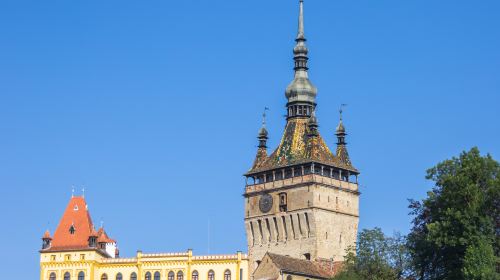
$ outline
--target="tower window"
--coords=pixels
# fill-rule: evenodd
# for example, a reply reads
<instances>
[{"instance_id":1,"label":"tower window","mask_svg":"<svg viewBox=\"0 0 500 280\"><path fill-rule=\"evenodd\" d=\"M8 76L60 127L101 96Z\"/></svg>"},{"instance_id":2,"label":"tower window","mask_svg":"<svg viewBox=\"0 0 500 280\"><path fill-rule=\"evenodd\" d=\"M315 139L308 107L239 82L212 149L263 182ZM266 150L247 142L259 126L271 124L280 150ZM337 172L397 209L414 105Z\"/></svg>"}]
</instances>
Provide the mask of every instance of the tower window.
<instances>
[{"instance_id":1,"label":"tower window","mask_svg":"<svg viewBox=\"0 0 500 280\"><path fill-rule=\"evenodd\" d=\"M224 276L224 280L231 280L231 273L229 269L227 269L226 271L225 269Z\"/></svg>"},{"instance_id":2,"label":"tower window","mask_svg":"<svg viewBox=\"0 0 500 280\"><path fill-rule=\"evenodd\" d=\"M210 270L208 273L208 280L214 280L215 278L215 274L213 270Z\"/></svg>"},{"instance_id":3,"label":"tower window","mask_svg":"<svg viewBox=\"0 0 500 280\"><path fill-rule=\"evenodd\" d=\"M108 280L108 277L106 273L104 273L103 275L102 273L101 280Z\"/></svg>"},{"instance_id":4,"label":"tower window","mask_svg":"<svg viewBox=\"0 0 500 280\"><path fill-rule=\"evenodd\" d=\"M130 280L137 280L137 274L134 272L132 272L130 278Z\"/></svg>"},{"instance_id":5,"label":"tower window","mask_svg":"<svg viewBox=\"0 0 500 280\"><path fill-rule=\"evenodd\" d=\"M177 274L177 280L183 280L183 272L181 271L180 270Z\"/></svg>"},{"instance_id":6,"label":"tower window","mask_svg":"<svg viewBox=\"0 0 500 280\"><path fill-rule=\"evenodd\" d=\"M64 275L64 280L70 280L71 277L69 272L65 272Z\"/></svg>"},{"instance_id":7,"label":"tower window","mask_svg":"<svg viewBox=\"0 0 500 280\"><path fill-rule=\"evenodd\" d=\"M199 280L199 274L197 270L195 270L194 272L193 270L192 276L192 280Z\"/></svg>"},{"instance_id":8,"label":"tower window","mask_svg":"<svg viewBox=\"0 0 500 280\"><path fill-rule=\"evenodd\" d=\"M160 272L156 271L154 274L154 280L160 280L161 276L160 277Z\"/></svg>"},{"instance_id":9,"label":"tower window","mask_svg":"<svg viewBox=\"0 0 500 280\"><path fill-rule=\"evenodd\" d=\"M145 275L145 280L151 280L151 273L149 272L148 271Z\"/></svg>"},{"instance_id":10,"label":"tower window","mask_svg":"<svg viewBox=\"0 0 500 280\"><path fill-rule=\"evenodd\" d=\"M287 194L285 193L280 193L279 196L279 208L281 212L286 212L287 210Z\"/></svg>"},{"instance_id":11,"label":"tower window","mask_svg":"<svg viewBox=\"0 0 500 280\"><path fill-rule=\"evenodd\" d=\"M171 270L168 274L168 280L174 280L175 278L175 273L172 271Z\"/></svg>"},{"instance_id":12,"label":"tower window","mask_svg":"<svg viewBox=\"0 0 500 280\"><path fill-rule=\"evenodd\" d=\"M78 280L85 280L85 273L82 271L81 270L78 274Z\"/></svg>"},{"instance_id":13,"label":"tower window","mask_svg":"<svg viewBox=\"0 0 500 280\"><path fill-rule=\"evenodd\" d=\"M71 225L69 229L70 234L74 235L72 234L74 234L76 230L74 226L75 225Z\"/></svg>"},{"instance_id":14,"label":"tower window","mask_svg":"<svg viewBox=\"0 0 500 280\"><path fill-rule=\"evenodd\" d=\"M49 280L56 280L56 275L53 271L51 274L50 272Z\"/></svg>"},{"instance_id":15,"label":"tower window","mask_svg":"<svg viewBox=\"0 0 500 280\"><path fill-rule=\"evenodd\" d=\"M116 280L122 280L123 278L122 274L120 273L119 272L116 276Z\"/></svg>"}]
</instances>

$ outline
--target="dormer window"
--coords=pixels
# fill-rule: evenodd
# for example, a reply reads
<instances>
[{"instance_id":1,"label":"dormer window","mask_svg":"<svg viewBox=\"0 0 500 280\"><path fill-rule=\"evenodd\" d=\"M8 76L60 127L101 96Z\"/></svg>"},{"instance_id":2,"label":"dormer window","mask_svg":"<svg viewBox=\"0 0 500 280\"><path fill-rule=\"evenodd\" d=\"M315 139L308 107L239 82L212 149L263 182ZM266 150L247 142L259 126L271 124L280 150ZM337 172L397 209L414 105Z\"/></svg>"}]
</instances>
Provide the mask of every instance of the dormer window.
<instances>
[{"instance_id":1,"label":"dormer window","mask_svg":"<svg viewBox=\"0 0 500 280\"><path fill-rule=\"evenodd\" d=\"M75 225L71 225L69 229L70 234L73 235L74 234L76 230L74 226Z\"/></svg>"}]
</instances>

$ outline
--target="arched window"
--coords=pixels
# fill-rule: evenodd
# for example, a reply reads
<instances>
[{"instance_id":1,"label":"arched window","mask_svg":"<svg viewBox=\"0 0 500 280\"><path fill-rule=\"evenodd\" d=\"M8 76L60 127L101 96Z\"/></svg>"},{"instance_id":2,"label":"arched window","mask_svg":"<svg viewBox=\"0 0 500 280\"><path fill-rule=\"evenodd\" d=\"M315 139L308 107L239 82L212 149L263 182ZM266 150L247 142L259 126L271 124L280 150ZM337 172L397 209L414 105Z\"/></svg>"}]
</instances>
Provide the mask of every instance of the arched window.
<instances>
[{"instance_id":1,"label":"arched window","mask_svg":"<svg viewBox=\"0 0 500 280\"><path fill-rule=\"evenodd\" d=\"M69 272L66 272L64 275L64 280L70 280L71 277Z\"/></svg>"},{"instance_id":2,"label":"arched window","mask_svg":"<svg viewBox=\"0 0 500 280\"><path fill-rule=\"evenodd\" d=\"M160 272L156 271L154 274L154 280L160 280L161 276L160 277Z\"/></svg>"},{"instance_id":3,"label":"arched window","mask_svg":"<svg viewBox=\"0 0 500 280\"><path fill-rule=\"evenodd\" d=\"M130 278L130 280L137 280L137 274L134 272L132 272Z\"/></svg>"},{"instance_id":4,"label":"arched window","mask_svg":"<svg viewBox=\"0 0 500 280\"><path fill-rule=\"evenodd\" d=\"M81 270L78 274L78 280L85 280L85 273L82 271Z\"/></svg>"},{"instance_id":5,"label":"arched window","mask_svg":"<svg viewBox=\"0 0 500 280\"><path fill-rule=\"evenodd\" d=\"M53 271L51 274L50 272L49 280L56 280L56 275Z\"/></svg>"},{"instance_id":6,"label":"arched window","mask_svg":"<svg viewBox=\"0 0 500 280\"><path fill-rule=\"evenodd\" d=\"M225 269L224 276L224 280L231 280L231 273L229 269L227 269L226 271Z\"/></svg>"},{"instance_id":7,"label":"arched window","mask_svg":"<svg viewBox=\"0 0 500 280\"><path fill-rule=\"evenodd\" d=\"M175 273L172 271L171 270L168 274L168 280L175 280Z\"/></svg>"},{"instance_id":8,"label":"arched window","mask_svg":"<svg viewBox=\"0 0 500 280\"><path fill-rule=\"evenodd\" d=\"M177 280L183 280L183 272L182 271L178 271L177 276Z\"/></svg>"},{"instance_id":9,"label":"arched window","mask_svg":"<svg viewBox=\"0 0 500 280\"><path fill-rule=\"evenodd\" d=\"M197 270L194 270L192 274L192 280L199 280L199 275Z\"/></svg>"},{"instance_id":10,"label":"arched window","mask_svg":"<svg viewBox=\"0 0 500 280\"><path fill-rule=\"evenodd\" d=\"M116 278L116 280L122 280L123 278L122 274L121 273L117 273Z\"/></svg>"},{"instance_id":11,"label":"arched window","mask_svg":"<svg viewBox=\"0 0 500 280\"><path fill-rule=\"evenodd\" d=\"M105 273L101 275L101 280L108 280L108 277L106 273Z\"/></svg>"},{"instance_id":12,"label":"arched window","mask_svg":"<svg viewBox=\"0 0 500 280\"><path fill-rule=\"evenodd\" d=\"M215 274L213 270L209 270L208 275L208 280L214 280L215 278Z\"/></svg>"},{"instance_id":13,"label":"arched window","mask_svg":"<svg viewBox=\"0 0 500 280\"><path fill-rule=\"evenodd\" d=\"M145 280L151 280L151 273L149 272L148 271L145 275Z\"/></svg>"}]
</instances>

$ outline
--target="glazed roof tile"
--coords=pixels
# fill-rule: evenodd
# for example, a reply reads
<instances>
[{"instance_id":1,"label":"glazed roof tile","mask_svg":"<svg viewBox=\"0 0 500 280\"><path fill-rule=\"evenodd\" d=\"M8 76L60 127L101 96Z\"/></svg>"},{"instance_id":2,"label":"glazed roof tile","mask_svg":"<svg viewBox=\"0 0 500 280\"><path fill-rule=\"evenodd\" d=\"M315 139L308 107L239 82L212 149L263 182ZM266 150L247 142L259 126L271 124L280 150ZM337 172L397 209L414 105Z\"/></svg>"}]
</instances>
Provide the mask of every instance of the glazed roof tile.
<instances>
[{"instance_id":1,"label":"glazed roof tile","mask_svg":"<svg viewBox=\"0 0 500 280\"><path fill-rule=\"evenodd\" d=\"M280 144L273 153L263 160L259 164L255 164L247 174L257 173L262 171L310 162L316 162L355 172L359 172L350 162L345 163L330 151L323 138L319 135L312 137L308 136L308 118L296 118L288 120Z\"/></svg>"}]
</instances>

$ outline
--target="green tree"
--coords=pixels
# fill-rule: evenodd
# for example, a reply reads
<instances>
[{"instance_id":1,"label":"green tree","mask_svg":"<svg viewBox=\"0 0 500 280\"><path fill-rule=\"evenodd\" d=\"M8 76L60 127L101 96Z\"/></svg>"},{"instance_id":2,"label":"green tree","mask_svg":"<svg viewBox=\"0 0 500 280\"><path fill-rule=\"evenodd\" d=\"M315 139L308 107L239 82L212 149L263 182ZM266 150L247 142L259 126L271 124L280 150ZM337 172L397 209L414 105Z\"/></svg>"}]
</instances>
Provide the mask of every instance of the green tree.
<instances>
[{"instance_id":1,"label":"green tree","mask_svg":"<svg viewBox=\"0 0 500 280\"><path fill-rule=\"evenodd\" d=\"M414 268L419 279L454 280L483 280L500 279L499 275L495 271L495 266L498 261L500 224L500 165L490 155L482 156L476 147L467 152L463 152L460 156L442 162L427 171L427 179L434 181L434 187L422 201L410 201L411 213L414 217L412 230L408 237L408 245L410 250Z\"/></svg>"},{"instance_id":2,"label":"green tree","mask_svg":"<svg viewBox=\"0 0 500 280\"><path fill-rule=\"evenodd\" d=\"M408 254L406 248L406 239L398 233L393 237L388 237L384 235L380 228L376 228L372 230L365 229L359 233L356 248L350 248L347 253L343 270L333 279L338 280L394 280L403 279L407 275L408 261Z\"/></svg>"}]
</instances>

